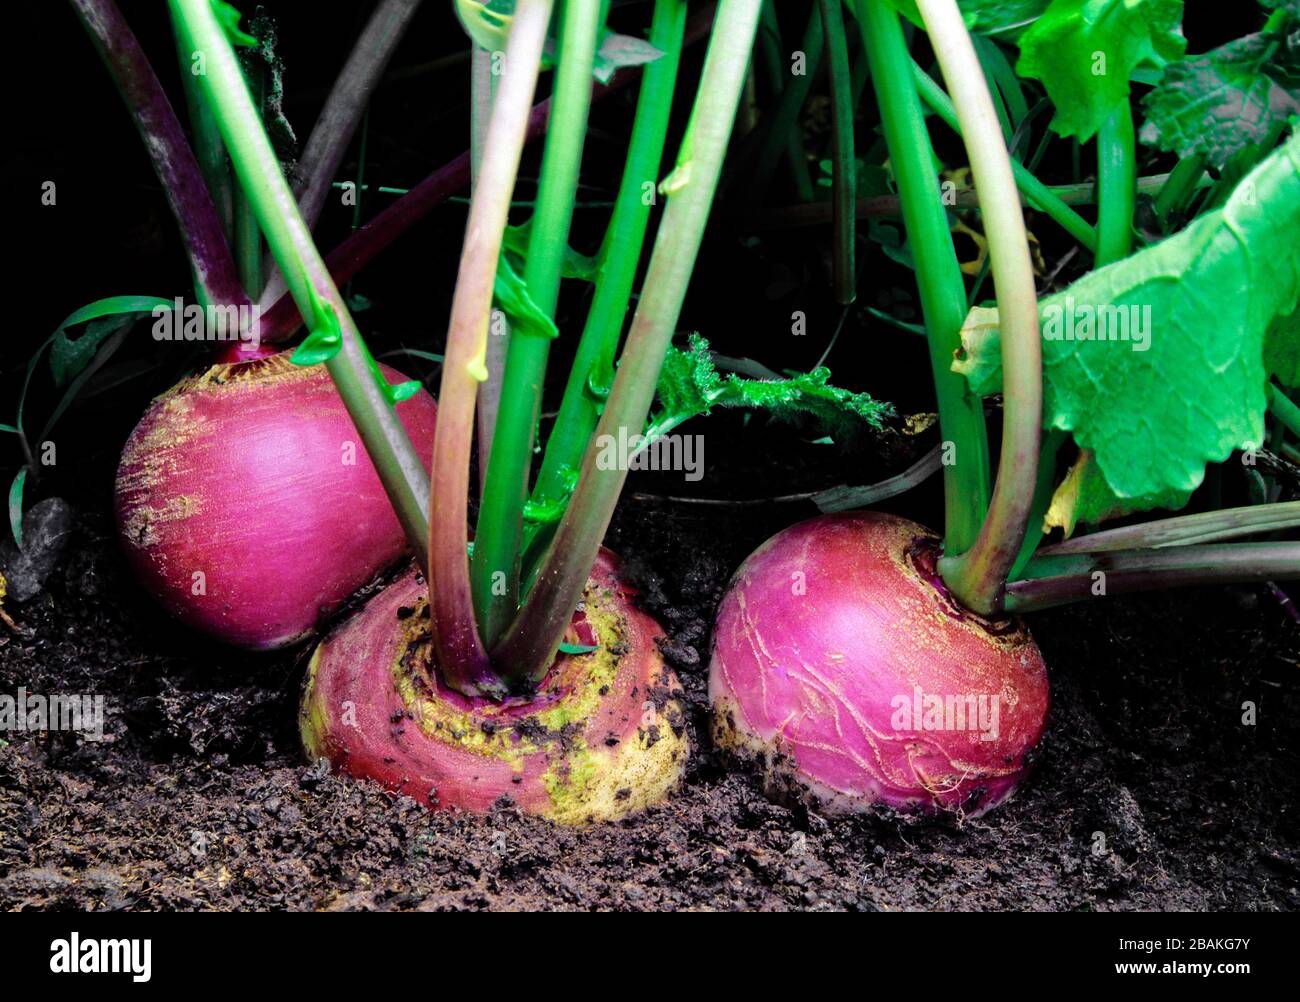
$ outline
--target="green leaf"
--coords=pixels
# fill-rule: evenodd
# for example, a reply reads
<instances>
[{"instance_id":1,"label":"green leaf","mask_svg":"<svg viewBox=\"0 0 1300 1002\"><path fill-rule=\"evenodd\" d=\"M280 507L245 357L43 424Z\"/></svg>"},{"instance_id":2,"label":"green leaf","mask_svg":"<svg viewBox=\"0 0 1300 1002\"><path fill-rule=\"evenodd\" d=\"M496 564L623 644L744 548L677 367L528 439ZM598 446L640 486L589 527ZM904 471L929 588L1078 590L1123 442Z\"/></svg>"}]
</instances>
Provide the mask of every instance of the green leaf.
<instances>
[{"instance_id":1,"label":"green leaf","mask_svg":"<svg viewBox=\"0 0 1300 1002\"><path fill-rule=\"evenodd\" d=\"M20 430L16 427L8 424L0 423L0 432L7 432L17 434L21 434Z\"/></svg>"},{"instance_id":2,"label":"green leaf","mask_svg":"<svg viewBox=\"0 0 1300 1002\"><path fill-rule=\"evenodd\" d=\"M212 9L232 45L251 48L257 47L259 43L255 37L243 31L240 27L242 16L241 12L234 6L224 0L212 0Z\"/></svg>"},{"instance_id":3,"label":"green leaf","mask_svg":"<svg viewBox=\"0 0 1300 1002\"><path fill-rule=\"evenodd\" d=\"M28 466L23 466L18 472L11 485L8 497L8 505L9 523L14 540L20 551L22 546L22 515L24 487L28 472Z\"/></svg>"},{"instance_id":4,"label":"green leaf","mask_svg":"<svg viewBox=\"0 0 1300 1002\"><path fill-rule=\"evenodd\" d=\"M1300 137L1293 137L1245 178L1223 208L1201 217L1184 231L1125 260L1085 276L1068 289L1043 301L1044 426L1072 432L1079 447L1095 452L1097 466L1114 496L1126 502L1185 493L1200 485L1206 463L1224 460L1234 449L1257 447L1263 439L1265 398L1264 337L1276 318L1295 312L1300 296L1300 260L1294 236L1300 229ZM971 336L953 370L965 373L976 393L996 392L1000 384L997 335L987 324L971 323Z\"/></svg>"},{"instance_id":5,"label":"green leaf","mask_svg":"<svg viewBox=\"0 0 1300 1002\"><path fill-rule=\"evenodd\" d=\"M663 55L662 51L643 39L615 33L606 29L595 58L593 69L593 75L600 83L608 84L618 69L642 65L652 62Z\"/></svg>"},{"instance_id":6,"label":"green leaf","mask_svg":"<svg viewBox=\"0 0 1300 1002\"><path fill-rule=\"evenodd\" d=\"M134 323L141 313L152 313L158 309L174 309L174 301L148 296L118 296L99 300L77 310L62 322L49 340L49 365L55 385L61 389L70 383L90 362L103 340L130 323ZM72 339L67 336L68 329L83 323L88 324L86 331L79 337Z\"/></svg>"},{"instance_id":7,"label":"green leaf","mask_svg":"<svg viewBox=\"0 0 1300 1002\"><path fill-rule=\"evenodd\" d=\"M599 275L601 261L598 256L585 255L566 245L561 265L561 278L576 279L595 283ZM532 218L518 226L511 226L506 228L503 239L503 249L519 260L512 263L512 268L522 271L522 262L526 261L531 234Z\"/></svg>"},{"instance_id":8,"label":"green leaf","mask_svg":"<svg viewBox=\"0 0 1300 1002\"><path fill-rule=\"evenodd\" d=\"M657 388L661 408L650 423L651 434L695 416L708 414L714 406L737 407L764 410L782 420L795 420L802 416L812 417L839 442L862 434L865 427L881 428L885 418L893 414L893 407L865 393L856 393L829 385L829 369L820 367L807 374L789 374L787 378L768 380L743 378L733 373L724 378L716 371L706 339L692 334L687 351L670 348L662 368Z\"/></svg>"},{"instance_id":9,"label":"green leaf","mask_svg":"<svg viewBox=\"0 0 1300 1002\"><path fill-rule=\"evenodd\" d=\"M338 354L342 346L341 335L325 330L317 330L310 333L296 348L290 359L291 363L300 366L309 366L330 361Z\"/></svg>"},{"instance_id":10,"label":"green leaf","mask_svg":"<svg viewBox=\"0 0 1300 1002\"><path fill-rule=\"evenodd\" d=\"M1300 79L1292 75L1295 68L1282 66L1271 58L1276 51L1286 52L1284 42L1262 33L1238 39L1210 52L1169 66L1161 82L1142 102L1148 118L1141 132L1142 142L1182 156L1204 155L1213 167L1222 168L1229 158L1248 144L1265 142L1274 129L1300 113Z\"/></svg>"},{"instance_id":11,"label":"green leaf","mask_svg":"<svg viewBox=\"0 0 1300 1002\"><path fill-rule=\"evenodd\" d=\"M974 32L984 35L1006 35L1012 37L1024 31L1046 11L1052 0L960 0L960 5L969 28Z\"/></svg>"},{"instance_id":12,"label":"green leaf","mask_svg":"<svg viewBox=\"0 0 1300 1002\"><path fill-rule=\"evenodd\" d=\"M599 649L599 645L588 645L565 643L561 643L558 649L560 653L571 655L582 655L591 653Z\"/></svg>"},{"instance_id":13,"label":"green leaf","mask_svg":"<svg viewBox=\"0 0 1300 1002\"><path fill-rule=\"evenodd\" d=\"M413 396L421 390L423 384L417 380L410 380L398 384L386 386L385 393L391 403L395 405Z\"/></svg>"},{"instance_id":14,"label":"green leaf","mask_svg":"<svg viewBox=\"0 0 1300 1002\"><path fill-rule=\"evenodd\" d=\"M1266 8L1278 10L1296 17L1300 19L1300 0L1259 0Z\"/></svg>"},{"instance_id":15,"label":"green leaf","mask_svg":"<svg viewBox=\"0 0 1300 1002\"><path fill-rule=\"evenodd\" d=\"M1266 373L1280 382L1282 386L1289 388L1300 388L1300 309L1285 316L1277 318L1270 327L1265 337L1264 360Z\"/></svg>"},{"instance_id":16,"label":"green leaf","mask_svg":"<svg viewBox=\"0 0 1300 1002\"><path fill-rule=\"evenodd\" d=\"M536 305L529 294L525 281L511 265L504 250L499 259L494 288L494 298L498 307L509 319L513 332L553 339L558 336L558 329L549 316Z\"/></svg>"},{"instance_id":17,"label":"green leaf","mask_svg":"<svg viewBox=\"0 0 1300 1002\"><path fill-rule=\"evenodd\" d=\"M456 0L456 12L466 32L477 45L491 52L504 51L513 19L516 4L514 0L487 0L483 3L476 0Z\"/></svg>"},{"instance_id":18,"label":"green leaf","mask_svg":"<svg viewBox=\"0 0 1300 1002\"><path fill-rule=\"evenodd\" d=\"M300 366L308 366L328 362L338 354L342 346L342 334L339 320L332 304L321 300L313 302L312 311L315 315L311 323L310 333L295 350L290 359L291 363Z\"/></svg>"},{"instance_id":19,"label":"green leaf","mask_svg":"<svg viewBox=\"0 0 1300 1002\"><path fill-rule=\"evenodd\" d=\"M1180 510L1191 499L1192 491L1173 488L1160 493L1120 499L1110 487L1097 465L1094 454L1089 450L1084 450L1055 492L1044 519L1043 532L1056 527L1062 528L1067 538L1072 535L1079 523L1094 524L1132 513L1157 509Z\"/></svg>"},{"instance_id":20,"label":"green leaf","mask_svg":"<svg viewBox=\"0 0 1300 1002\"><path fill-rule=\"evenodd\" d=\"M1054 0L1049 8L1021 37L1018 74L1041 80L1057 110L1051 127L1062 136L1077 136L1080 141L1089 140L1128 95L1132 75L1143 63L1160 67L1183 57L1187 45L1180 28L1183 10L1183 0Z\"/></svg>"}]
</instances>

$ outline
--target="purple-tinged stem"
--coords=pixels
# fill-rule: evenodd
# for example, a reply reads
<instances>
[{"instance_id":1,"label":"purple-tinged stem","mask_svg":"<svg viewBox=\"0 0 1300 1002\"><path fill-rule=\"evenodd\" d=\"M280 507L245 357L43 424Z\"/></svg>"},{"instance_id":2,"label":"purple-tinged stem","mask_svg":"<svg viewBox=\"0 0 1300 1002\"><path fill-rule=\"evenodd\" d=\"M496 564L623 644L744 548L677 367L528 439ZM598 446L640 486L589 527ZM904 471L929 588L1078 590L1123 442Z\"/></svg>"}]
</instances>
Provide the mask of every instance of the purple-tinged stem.
<instances>
[{"instance_id":1,"label":"purple-tinged stem","mask_svg":"<svg viewBox=\"0 0 1300 1002\"><path fill-rule=\"evenodd\" d=\"M301 213L309 228L315 227L336 174L372 94L422 0L380 0L334 84L300 158L297 169L300 180L294 186ZM265 269L268 280L259 304L265 309L277 301L287 288L268 253Z\"/></svg>"},{"instance_id":2,"label":"purple-tinged stem","mask_svg":"<svg viewBox=\"0 0 1300 1002\"><path fill-rule=\"evenodd\" d=\"M1011 614L1035 611L1093 598L1166 588L1250 583L1300 579L1300 542L1266 542L1106 551L1101 553L1047 557L1035 556L1025 568L1025 578L1007 585L1003 609Z\"/></svg>"},{"instance_id":3,"label":"purple-tinged stem","mask_svg":"<svg viewBox=\"0 0 1300 1002\"><path fill-rule=\"evenodd\" d=\"M1152 548L1221 542L1231 539L1300 527L1300 501L1243 507L1176 517L1112 529L1077 537L1040 549L1037 555L1043 558L1129 549Z\"/></svg>"},{"instance_id":4,"label":"purple-tinged stem","mask_svg":"<svg viewBox=\"0 0 1300 1002\"><path fill-rule=\"evenodd\" d=\"M471 593L467 544L469 472L478 386L486 377L485 363L489 323L499 257L551 13L552 0L518 0L505 53L505 68L493 106L467 226L451 313L439 399L439 413L434 442L429 531L429 595L434 649L444 682L466 695L498 695L503 691L479 634Z\"/></svg>"},{"instance_id":5,"label":"purple-tinged stem","mask_svg":"<svg viewBox=\"0 0 1300 1002\"><path fill-rule=\"evenodd\" d=\"M144 141L181 233L197 286L211 303L247 306L248 300L241 286L224 230L196 159L173 108L147 58L114 0L69 0L91 38L123 98Z\"/></svg>"},{"instance_id":6,"label":"purple-tinged stem","mask_svg":"<svg viewBox=\"0 0 1300 1002\"><path fill-rule=\"evenodd\" d=\"M488 339L486 355L487 379L479 386L477 409L477 442L480 493L484 488L502 390L505 364L508 351L509 328ZM494 79L492 71L492 52L472 42L471 65L470 131L471 135L471 196L481 169L482 155L493 101Z\"/></svg>"}]
</instances>

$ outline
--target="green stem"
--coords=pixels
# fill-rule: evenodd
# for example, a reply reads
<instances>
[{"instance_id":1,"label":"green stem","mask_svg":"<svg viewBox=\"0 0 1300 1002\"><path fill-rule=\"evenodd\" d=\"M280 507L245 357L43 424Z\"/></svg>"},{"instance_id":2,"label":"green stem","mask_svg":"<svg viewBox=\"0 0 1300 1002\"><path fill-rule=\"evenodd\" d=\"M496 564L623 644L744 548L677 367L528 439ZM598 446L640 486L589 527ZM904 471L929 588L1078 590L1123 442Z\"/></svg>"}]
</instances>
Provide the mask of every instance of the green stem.
<instances>
[{"instance_id":1,"label":"green stem","mask_svg":"<svg viewBox=\"0 0 1300 1002\"><path fill-rule=\"evenodd\" d=\"M234 195L234 230L235 244L234 251L241 282L249 298L256 302L262 287L262 243L261 232L253 205L240 189L236 188Z\"/></svg>"},{"instance_id":2,"label":"green stem","mask_svg":"<svg viewBox=\"0 0 1300 1002\"><path fill-rule=\"evenodd\" d=\"M1270 383L1268 387L1268 409L1279 424L1296 436L1300 439L1300 408L1275 384Z\"/></svg>"},{"instance_id":3,"label":"green stem","mask_svg":"<svg viewBox=\"0 0 1300 1002\"><path fill-rule=\"evenodd\" d=\"M948 553L962 553L975 543L990 497L989 451L982 404L963 377L951 370L954 353L961 348L960 331L967 314L965 287L934 167L934 154L911 72L911 59L898 14L889 5L875 0L857 0L857 10L891 163L902 202L903 217L917 277L928 339L942 436L952 460L944 466L945 548Z\"/></svg>"},{"instance_id":4,"label":"green stem","mask_svg":"<svg viewBox=\"0 0 1300 1002\"><path fill-rule=\"evenodd\" d=\"M986 615L998 609L1005 584L1021 548L1033 504L1041 443L1042 385L1041 344L1035 281L1023 216L1009 154L981 66L955 0L918 0L918 7L949 90L956 94L955 106L977 191L997 295L1004 366L1004 417L999 465L991 503L976 541L967 552L943 557L939 568L952 591L971 608Z\"/></svg>"},{"instance_id":5,"label":"green stem","mask_svg":"<svg viewBox=\"0 0 1300 1002\"><path fill-rule=\"evenodd\" d=\"M227 238L233 242L233 190L226 151L215 116L200 97L200 76L192 62L191 51L184 41L181 29L173 16L173 29L194 152Z\"/></svg>"},{"instance_id":6,"label":"green stem","mask_svg":"<svg viewBox=\"0 0 1300 1002\"><path fill-rule=\"evenodd\" d=\"M1083 535L1042 549L1038 555L1043 558L1124 549L1155 548L1217 542L1251 535L1280 531L1300 527L1300 501L1277 504L1262 504L1175 517Z\"/></svg>"},{"instance_id":7,"label":"green stem","mask_svg":"<svg viewBox=\"0 0 1300 1002\"><path fill-rule=\"evenodd\" d=\"M660 171L681 54L687 9L686 0L657 0L649 40L663 55L647 66L638 101L624 172L600 255L601 267L589 313L530 502L541 510L566 502L614 377L615 358L643 248L654 197L652 192ZM557 522L532 523L524 565L532 568L552 536Z\"/></svg>"},{"instance_id":8,"label":"green stem","mask_svg":"<svg viewBox=\"0 0 1300 1002\"><path fill-rule=\"evenodd\" d=\"M766 0L760 18L757 51L767 78L774 103L779 105L779 99L786 89L786 81L790 73L790 64L784 49L775 0ZM786 164L794 190L799 201L811 201L813 197L812 185L807 166L801 137L797 128L790 128L783 131L783 145L776 148ZM805 65L806 73L810 74L817 68L812 65Z\"/></svg>"},{"instance_id":9,"label":"green stem","mask_svg":"<svg viewBox=\"0 0 1300 1002\"><path fill-rule=\"evenodd\" d=\"M1025 579L1007 585L1004 607L1006 612L1021 613L1054 607L1092 598L1175 587L1223 585L1300 579L1300 542L1267 542L1128 550L1061 556L1036 556L1027 566Z\"/></svg>"},{"instance_id":10,"label":"green stem","mask_svg":"<svg viewBox=\"0 0 1300 1002\"><path fill-rule=\"evenodd\" d=\"M833 186L832 199L835 207L833 234L834 251L833 268L837 302L844 306L852 303L857 297L855 256L856 238L856 172L854 130L855 103L852 96L851 70L841 0L819 0L825 37L834 124L833 139Z\"/></svg>"},{"instance_id":11,"label":"green stem","mask_svg":"<svg viewBox=\"0 0 1300 1002\"><path fill-rule=\"evenodd\" d=\"M302 316L312 318L313 329L337 330L341 348L327 366L412 546L422 555L427 544L428 481L424 468L394 409L393 396L359 334L297 208L295 199L268 139L235 56L209 0L169 0L190 52L203 53L207 71L197 78L206 105L213 113L238 176Z\"/></svg>"},{"instance_id":12,"label":"green stem","mask_svg":"<svg viewBox=\"0 0 1300 1002\"><path fill-rule=\"evenodd\" d=\"M1097 231L1081 216L1053 194L1051 190L1023 165L1013 159L1011 165L1017 187L1026 195L1033 207L1042 211L1059 224L1089 251L1096 251ZM961 128L953 101L939 84L934 81L919 64L913 62L912 68L922 99L949 127L960 134Z\"/></svg>"},{"instance_id":13,"label":"green stem","mask_svg":"<svg viewBox=\"0 0 1300 1002\"><path fill-rule=\"evenodd\" d=\"M234 254L241 281L246 293L252 301L257 302L263 288L262 233L251 201L239 186L234 186L233 205ZM261 66L254 67L245 62L245 73L255 105L260 115L263 108L264 75Z\"/></svg>"},{"instance_id":14,"label":"green stem","mask_svg":"<svg viewBox=\"0 0 1300 1002\"><path fill-rule=\"evenodd\" d=\"M1131 106L1127 99L1103 124L1097 135L1098 179L1098 218L1095 266L1099 268L1126 258L1133 249L1133 223L1136 206L1137 181L1136 138Z\"/></svg>"},{"instance_id":15,"label":"green stem","mask_svg":"<svg viewBox=\"0 0 1300 1002\"><path fill-rule=\"evenodd\" d=\"M479 516L471 572L472 594L482 636L490 648L518 609L524 507L528 495L532 456L551 339L521 328L511 332L503 384L510 390L501 396ZM562 9L553 109L543 157L537 207L532 218L524 280L532 302L549 317L554 315L574 207L591 96L591 77L602 13L601 0L567 0Z\"/></svg>"},{"instance_id":16,"label":"green stem","mask_svg":"<svg viewBox=\"0 0 1300 1002\"><path fill-rule=\"evenodd\" d=\"M660 188L668 197L645 282L611 392L593 442L585 454L578 487L547 552L533 591L492 654L520 680L536 681L547 669L580 598L627 475L626 469L601 469L597 462L602 435L641 434L653 399L658 375L678 321L716 190L744 82L762 0L720 0L690 123L674 170Z\"/></svg>"},{"instance_id":17,"label":"green stem","mask_svg":"<svg viewBox=\"0 0 1300 1002\"><path fill-rule=\"evenodd\" d=\"M470 463L478 385L486 378L485 361L493 293L499 257L551 13L551 0L518 0L505 54L505 71L498 88L484 140L480 171L472 200L452 306L440 392L438 420L435 433L429 535L429 590L434 649L444 682L466 695L500 694L501 687L479 635L474 609L466 544Z\"/></svg>"},{"instance_id":18,"label":"green stem","mask_svg":"<svg viewBox=\"0 0 1300 1002\"><path fill-rule=\"evenodd\" d=\"M1205 175L1206 158L1200 154L1194 154L1179 160L1171 172L1167 183L1155 199L1154 210L1163 227L1169 228L1176 217L1185 211L1195 193L1198 189Z\"/></svg>"},{"instance_id":19,"label":"green stem","mask_svg":"<svg viewBox=\"0 0 1300 1002\"><path fill-rule=\"evenodd\" d=\"M788 151L799 201L812 201L813 193L802 149L802 143L799 133L799 115L807 100L821 59L824 42L823 23L818 11L813 9L799 49L804 53L804 74L798 75L788 74L788 67L781 67L779 79L789 78L780 92L762 138L748 190L748 201L759 201L765 195L782 154Z\"/></svg>"}]
</instances>

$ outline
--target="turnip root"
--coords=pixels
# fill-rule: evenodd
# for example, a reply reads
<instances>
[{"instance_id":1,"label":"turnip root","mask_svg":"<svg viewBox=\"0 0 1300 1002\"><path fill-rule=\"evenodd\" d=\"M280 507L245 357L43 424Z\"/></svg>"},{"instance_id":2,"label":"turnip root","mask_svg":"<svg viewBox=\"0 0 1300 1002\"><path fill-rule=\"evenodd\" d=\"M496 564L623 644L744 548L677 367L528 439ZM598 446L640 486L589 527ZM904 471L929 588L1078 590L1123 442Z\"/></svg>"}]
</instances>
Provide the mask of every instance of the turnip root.
<instances>
[{"instance_id":1,"label":"turnip root","mask_svg":"<svg viewBox=\"0 0 1300 1002\"><path fill-rule=\"evenodd\" d=\"M313 761L325 758L344 773L373 780L432 807L486 811L505 795L523 811L569 825L617 819L661 800L678 784L689 753L676 680L653 641L663 630L632 605L612 555L603 551L591 573L582 606L573 618L566 641L593 650L559 655L533 696L496 701L463 696L445 686L433 666L426 587L413 568L321 643L312 658L300 713L300 728L307 754Z\"/></svg>"},{"instance_id":2,"label":"turnip root","mask_svg":"<svg viewBox=\"0 0 1300 1002\"><path fill-rule=\"evenodd\" d=\"M781 532L753 553L737 571L717 618L709 682L717 744L762 762L771 793L801 798L832 814L859 811L878 804L901 810L947 809L975 815L1005 801L1026 773L1030 753L1042 734L1049 704L1047 675L1041 654L1023 625L1014 620L988 621L964 609L951 598L934 568L940 541L918 524L877 513L846 513L812 519Z\"/></svg>"},{"instance_id":3,"label":"turnip root","mask_svg":"<svg viewBox=\"0 0 1300 1002\"><path fill-rule=\"evenodd\" d=\"M118 471L115 492L116 519L124 549L144 588L176 618L227 643L250 649L279 648L305 638L355 591L401 557L407 545L397 519L343 403L323 366L294 366L285 353L242 364L219 364L181 383L154 401L127 441ZM398 413L413 441L428 443L434 434L436 404L423 390L397 406ZM405 380L400 372L379 366L390 383Z\"/></svg>"}]
</instances>

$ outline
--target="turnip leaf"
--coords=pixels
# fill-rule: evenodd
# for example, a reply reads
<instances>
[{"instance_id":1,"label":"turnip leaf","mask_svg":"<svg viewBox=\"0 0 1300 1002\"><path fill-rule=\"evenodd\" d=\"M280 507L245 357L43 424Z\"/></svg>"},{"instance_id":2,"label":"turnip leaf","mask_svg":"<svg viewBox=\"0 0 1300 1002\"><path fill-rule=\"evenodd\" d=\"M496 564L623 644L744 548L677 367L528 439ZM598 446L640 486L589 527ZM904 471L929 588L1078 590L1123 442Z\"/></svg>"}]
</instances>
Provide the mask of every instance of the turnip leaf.
<instances>
[{"instance_id":1,"label":"turnip leaf","mask_svg":"<svg viewBox=\"0 0 1300 1002\"><path fill-rule=\"evenodd\" d=\"M235 6L223 0L212 0L213 11L224 30L227 37L233 46L250 48L259 46L258 39L239 28L243 15Z\"/></svg>"},{"instance_id":2,"label":"turnip leaf","mask_svg":"<svg viewBox=\"0 0 1300 1002\"><path fill-rule=\"evenodd\" d=\"M1259 0L1266 8L1278 10L1300 18L1300 0Z\"/></svg>"},{"instance_id":3,"label":"turnip leaf","mask_svg":"<svg viewBox=\"0 0 1300 1002\"><path fill-rule=\"evenodd\" d=\"M90 362L101 343L114 332L133 322L143 313L152 313L157 309L171 310L174 306L174 301L148 296L115 296L93 302L69 315L56 330L49 341L50 352L49 359L50 370L56 387L62 388L72 381ZM68 329L86 323L86 330L76 339L68 338Z\"/></svg>"},{"instance_id":4,"label":"turnip leaf","mask_svg":"<svg viewBox=\"0 0 1300 1002\"><path fill-rule=\"evenodd\" d=\"M524 278L512 267L507 254L503 252L500 257L494 287L494 299L498 307L510 321L512 331L553 339L558 336L558 329L552 320L531 298Z\"/></svg>"},{"instance_id":5,"label":"turnip leaf","mask_svg":"<svg viewBox=\"0 0 1300 1002\"><path fill-rule=\"evenodd\" d=\"M477 45L491 52L504 52L515 9L515 0L485 0L481 2L474 0L456 0L456 12L466 32Z\"/></svg>"},{"instance_id":6,"label":"turnip leaf","mask_svg":"<svg viewBox=\"0 0 1300 1002\"><path fill-rule=\"evenodd\" d=\"M1123 261L1090 274L1039 304L1044 334L1044 425L1071 432L1081 449L1089 449L1110 493L1129 508L1164 506L1196 489L1207 462L1223 461L1234 449L1256 448L1262 441L1266 400L1265 335L1279 318L1295 313L1300 294L1300 259L1294 237L1300 230L1300 137L1292 137L1243 180L1223 208L1209 213L1178 234ZM999 391L1001 377L995 311L975 311L963 332L963 355L953 367L967 376L975 392L985 395ZM1297 326L1291 321L1270 338L1270 359L1295 359ZM1104 499L1084 504L1084 519L1104 507Z\"/></svg>"},{"instance_id":7,"label":"turnip leaf","mask_svg":"<svg viewBox=\"0 0 1300 1002\"><path fill-rule=\"evenodd\" d=\"M714 406L747 408L767 411L777 418L792 420L804 415L813 418L838 442L858 436L867 427L882 428L884 419L894 413L892 405L877 400L868 393L856 393L829 385L830 371L822 366L809 373L789 373L782 379L747 379L730 372L725 378L717 372L706 339L692 334L687 351L671 347L662 367L657 390L661 408L651 421L651 432L670 425L674 426L691 417L708 414Z\"/></svg>"},{"instance_id":8,"label":"turnip leaf","mask_svg":"<svg viewBox=\"0 0 1300 1002\"><path fill-rule=\"evenodd\" d=\"M601 261L598 255L587 256L566 245L561 266L561 277L594 282L598 278ZM523 271L523 263L526 259L531 233L532 217L521 225L506 227L503 239L503 250L513 256L510 262L513 269L517 271Z\"/></svg>"},{"instance_id":9,"label":"turnip leaf","mask_svg":"<svg viewBox=\"0 0 1300 1002\"><path fill-rule=\"evenodd\" d=\"M1208 53L1170 65L1160 83L1142 102L1148 118L1140 134L1143 142L1183 157L1201 154L1216 168L1222 168L1230 157L1249 143L1263 143L1275 127L1300 114L1300 66L1287 48L1285 39L1262 33L1240 38Z\"/></svg>"},{"instance_id":10,"label":"turnip leaf","mask_svg":"<svg viewBox=\"0 0 1300 1002\"><path fill-rule=\"evenodd\" d=\"M1181 32L1183 0L1054 0L1049 9L1021 36L1017 73L1042 81L1057 110L1051 127L1062 136L1089 140L1128 95L1130 81L1141 64L1161 67L1184 56L1187 43Z\"/></svg>"},{"instance_id":11,"label":"turnip leaf","mask_svg":"<svg viewBox=\"0 0 1300 1002\"><path fill-rule=\"evenodd\" d=\"M8 496L8 514L11 531L16 545L21 551L22 543L22 512L24 488L28 472L28 468L25 464L18 472L11 484Z\"/></svg>"},{"instance_id":12,"label":"turnip leaf","mask_svg":"<svg viewBox=\"0 0 1300 1002\"><path fill-rule=\"evenodd\" d=\"M1043 532L1059 526L1067 538L1073 534L1078 523L1097 524L1112 518L1141 511L1156 509L1179 510L1187 504L1193 491L1173 488L1154 494L1125 498L1117 497L1098 468L1094 452L1084 449L1053 495L1044 519Z\"/></svg>"},{"instance_id":13,"label":"turnip leaf","mask_svg":"<svg viewBox=\"0 0 1300 1002\"><path fill-rule=\"evenodd\" d=\"M607 84L619 68L643 65L659 58L664 53L646 40L613 32L606 29L597 52L592 75L601 83Z\"/></svg>"},{"instance_id":14,"label":"turnip leaf","mask_svg":"<svg viewBox=\"0 0 1300 1002\"><path fill-rule=\"evenodd\" d=\"M1300 388L1300 309L1286 316L1277 318L1270 327L1265 338L1264 360L1266 369L1269 375L1277 378L1282 385L1289 388Z\"/></svg>"}]
</instances>

